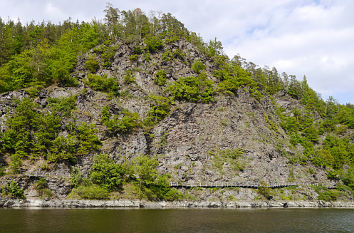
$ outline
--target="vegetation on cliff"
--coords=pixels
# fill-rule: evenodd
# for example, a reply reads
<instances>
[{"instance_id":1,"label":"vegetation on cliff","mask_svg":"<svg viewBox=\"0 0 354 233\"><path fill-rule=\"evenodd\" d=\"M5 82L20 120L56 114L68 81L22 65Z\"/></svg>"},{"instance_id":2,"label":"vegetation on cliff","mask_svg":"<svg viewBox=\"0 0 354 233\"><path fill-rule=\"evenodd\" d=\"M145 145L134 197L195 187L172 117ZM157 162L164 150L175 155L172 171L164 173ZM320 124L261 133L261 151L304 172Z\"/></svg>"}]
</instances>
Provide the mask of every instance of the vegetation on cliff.
<instances>
[{"instance_id":1,"label":"vegetation on cliff","mask_svg":"<svg viewBox=\"0 0 354 233\"><path fill-rule=\"evenodd\" d=\"M23 173L24 163L42 160L54 165L63 163L74 167L82 158L96 154L88 174L82 178L81 172L74 169L71 180L74 188L70 196L83 198L106 199L113 191L122 192L127 185L132 185L137 196L154 200L171 200L181 198L181 194L168 186L169 175L166 171L164 175L158 175L159 163L147 149L145 154L118 164L110 155L102 154L102 146L107 138L126 137L140 130L144 132L147 142L153 138L152 129L171 113L172 108L178 107L176 103L212 104L224 96L236 98L240 92L247 92L256 103L262 104L264 99L269 99L276 110L276 114L268 113L263 116L267 127L278 136L283 129L293 148L300 148L301 153L291 154L280 143L274 146L292 164L311 165L325 170L329 179L341 181L340 190L330 191L319 188L315 189L321 199L335 199L340 191L354 193L354 149L353 144L354 108L352 104L343 105L336 102L332 97L325 101L309 87L305 78L300 82L293 75L279 74L276 69L261 68L236 56L230 60L222 51L222 44L216 40L206 43L196 34L187 30L182 23L169 14L148 17L138 9L124 12L107 5L105 23L98 21L75 23L69 21L56 25L49 23L23 25L18 22L0 20L0 94L23 89L28 96L17 100L1 112L6 115L5 125L0 133L0 175ZM87 98L87 89L108 94L108 98L115 101L134 96L134 92L142 91L134 75L143 63L157 67L151 77L155 92L147 93L144 101L149 101L150 106L143 114L111 105L100 106L99 126L78 120L75 111L80 98ZM47 104L39 104L40 93L50 86L83 88L79 95L48 99ZM123 55L117 52L122 45L128 46L130 67L124 67L124 73L120 80L106 71L114 70L116 60ZM175 59L189 68L188 74L173 80L167 68ZM199 58L189 61L188 49L164 49L178 42L188 43L197 48ZM2 193L23 197L15 183L2 187ZM211 154L221 170L227 161L233 164L231 156ZM288 96L294 104L288 107L281 106L276 100L280 96ZM150 61L156 57L161 61L160 67ZM243 148L237 148L237 159L243 152ZM237 162L238 170L243 171L244 164ZM269 196L268 190L260 190L265 196ZM104 128L104 136L98 134Z\"/></svg>"}]
</instances>

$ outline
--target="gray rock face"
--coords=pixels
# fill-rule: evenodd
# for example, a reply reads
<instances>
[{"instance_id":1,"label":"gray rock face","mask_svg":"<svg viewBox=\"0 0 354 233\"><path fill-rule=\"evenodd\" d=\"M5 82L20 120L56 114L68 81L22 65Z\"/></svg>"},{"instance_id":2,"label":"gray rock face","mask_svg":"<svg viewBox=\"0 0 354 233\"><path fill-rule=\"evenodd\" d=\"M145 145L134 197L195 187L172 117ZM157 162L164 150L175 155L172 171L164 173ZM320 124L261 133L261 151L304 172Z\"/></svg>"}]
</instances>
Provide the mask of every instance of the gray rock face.
<instances>
[{"instance_id":1,"label":"gray rock face","mask_svg":"<svg viewBox=\"0 0 354 233\"><path fill-rule=\"evenodd\" d=\"M141 54L137 62L130 62L129 57L132 53L132 46L117 42L118 47L112 67L106 68L101 66L97 73L106 74L117 79L121 87L121 96L116 98L93 90L83 83L88 73L84 67L85 57L80 59L72 76L79 78L79 86L67 88L54 86L42 89L35 100L44 108L48 102L48 98L67 97L73 95L77 96L76 110L72 113L78 122L95 123L98 130L98 135L103 144L100 152L109 153L118 163L145 154L159 155L159 172L170 173L173 181L194 183L205 182L228 182L275 183L298 182L310 184L319 182L330 186L334 182L328 179L323 169L313 167L315 176L309 173L310 165L305 166L289 163L284 153L291 154L301 153L302 149L290 147L289 137L279 125L277 132L269 127L265 119L265 115L269 116L276 125L280 122L275 112L276 110L270 99L266 97L259 101L250 96L249 91L240 88L236 96L217 95L214 102L208 104L180 102L176 100L169 115L159 123L148 133L154 136L149 138L146 132L140 129L128 135L107 136L106 131L100 120L102 107L109 105L116 113L125 108L138 113L144 120L151 105L148 95L164 95L163 88L154 84L153 79L156 72L162 69L166 71L169 83L181 77L197 75L191 70L192 63L199 58L206 66L206 74L209 79L215 80L212 74L214 67L213 62L187 41L179 41L165 46L163 50L151 55L151 61L146 61ZM71 166L67 164L57 164L50 170L42 169L38 160L33 164L25 165L21 176L6 176L0 179L0 183L4 184L16 179L29 195L35 195L31 190L35 181L43 176L48 182L49 188L57 198L65 198L71 190L70 182ZM226 203L231 197L240 200L254 200L258 195L256 190L246 189L232 189L224 191L183 190L202 202L197 203L175 204L179 206L208 207L244 207L270 206L261 202L257 204ZM6 119L13 112L15 99L28 96L24 90L0 94L0 131L6 130ZM94 154L89 154L78 161L77 166L84 175L88 175ZM177 48L187 54L181 58L176 58L166 61L161 58L164 51L175 51ZM239 148L245 152L237 158L231 159L222 157L217 153ZM67 203L49 204L44 201L38 201L40 206L68 206L97 205L79 201ZM292 100L279 96L274 100L284 107L298 104ZM316 199L316 194L311 190L304 188L303 193L297 198ZM135 78L135 83L125 84L123 77L128 69ZM142 203L128 202L127 206L138 207ZM6 163L6 158L0 158L0 163ZM113 203L113 206L126 205ZM288 206L297 205L289 202ZM273 205L278 206L283 205L278 203Z\"/></svg>"}]
</instances>

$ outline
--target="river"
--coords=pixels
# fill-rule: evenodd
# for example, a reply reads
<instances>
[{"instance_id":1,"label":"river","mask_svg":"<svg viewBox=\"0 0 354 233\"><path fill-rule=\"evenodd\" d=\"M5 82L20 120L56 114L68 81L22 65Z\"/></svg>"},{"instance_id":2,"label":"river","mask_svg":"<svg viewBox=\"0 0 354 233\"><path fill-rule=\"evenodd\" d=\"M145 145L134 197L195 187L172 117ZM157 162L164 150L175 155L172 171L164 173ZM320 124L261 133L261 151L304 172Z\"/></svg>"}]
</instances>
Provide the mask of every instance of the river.
<instances>
[{"instance_id":1,"label":"river","mask_svg":"<svg viewBox=\"0 0 354 233\"><path fill-rule=\"evenodd\" d=\"M115 232L130 233L173 233L177 232L186 233L197 233L256 232L354 232L354 209L328 209L323 209L0 209L0 233L69 233L111 233Z\"/></svg>"}]
</instances>

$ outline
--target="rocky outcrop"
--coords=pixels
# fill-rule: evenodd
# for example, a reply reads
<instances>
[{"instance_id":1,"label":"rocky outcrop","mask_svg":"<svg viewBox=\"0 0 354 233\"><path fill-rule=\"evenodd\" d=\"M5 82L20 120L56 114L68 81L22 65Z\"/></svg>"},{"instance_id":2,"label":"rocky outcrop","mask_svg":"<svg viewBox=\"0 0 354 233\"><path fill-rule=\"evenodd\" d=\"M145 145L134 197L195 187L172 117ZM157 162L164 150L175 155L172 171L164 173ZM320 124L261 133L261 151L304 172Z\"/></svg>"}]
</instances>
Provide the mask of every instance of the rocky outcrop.
<instances>
[{"instance_id":1,"label":"rocky outcrop","mask_svg":"<svg viewBox=\"0 0 354 233\"><path fill-rule=\"evenodd\" d=\"M118 162L148 154L159 155L159 173L170 173L172 181L197 183L202 182L233 182L272 183L301 182L309 185L320 183L330 186L337 182L327 178L325 170L307 165L291 164L285 154L299 154L303 148L294 148L290 145L288 136L280 126L276 130L272 129L266 119L270 119L276 124L280 123L272 99L266 97L259 101L252 97L247 89L240 88L236 95L218 95L212 103L207 104L178 101L172 106L170 114L148 132L140 129L128 135L109 137L100 119L102 107L108 105L115 111L125 108L138 113L144 120L150 107L149 94L160 95L164 93L162 88L154 84L153 79L156 72L162 69L166 71L168 81L174 81L181 77L196 75L191 69L192 63L199 58L206 66L206 74L209 79L217 81L212 74L215 67L211 59L201 53L189 42L180 40L166 45L163 50L151 55L149 62L141 56L135 63L128 58L132 53L132 45L117 42L117 50L111 67L107 68L101 66L96 74L106 74L117 79L120 83L122 95L118 98L90 89L83 81L89 72L85 69L85 56L81 57L73 74L79 81L78 87L63 87L53 86L42 89L34 100L43 108L47 107L49 98L65 97L77 95L76 109L72 116L79 122L95 123L102 146L101 152L109 154ZM2 177L0 183L4 184L14 179L26 190L25 194L31 198L38 196L33 188L34 182L41 177L47 180L48 186L56 198L65 198L71 190L70 180L72 165L67 163L45 164L42 160L24 165L20 175ZM182 190L187 194L193 195L199 202L166 203L167 207L270 207L284 207L284 202L252 202L257 196L257 190L248 189L212 190ZM9 200L2 206L55 207L139 207L156 205L138 201L85 201L57 200L47 201L41 200L17 201ZM30 96L25 90L0 94L0 131L6 130L6 119L13 112L15 99ZM84 175L88 175L94 152L80 159L76 165ZM236 159L230 160L217 155L222 151L238 149L242 149L243 153ZM297 199L315 200L317 194L310 189L303 188L298 193ZM184 51L185 56L167 60L162 59L162 53L177 50ZM285 107L298 104L295 100L283 98L280 94L274 98L278 104ZM294 207L302 205L314 207L320 206L319 202L286 202L288 207ZM129 69L135 78L135 82L126 85L123 76ZM248 202L226 202L231 198ZM0 158L0 163L6 163L5 159ZM165 205L157 202L157 206Z\"/></svg>"}]
</instances>

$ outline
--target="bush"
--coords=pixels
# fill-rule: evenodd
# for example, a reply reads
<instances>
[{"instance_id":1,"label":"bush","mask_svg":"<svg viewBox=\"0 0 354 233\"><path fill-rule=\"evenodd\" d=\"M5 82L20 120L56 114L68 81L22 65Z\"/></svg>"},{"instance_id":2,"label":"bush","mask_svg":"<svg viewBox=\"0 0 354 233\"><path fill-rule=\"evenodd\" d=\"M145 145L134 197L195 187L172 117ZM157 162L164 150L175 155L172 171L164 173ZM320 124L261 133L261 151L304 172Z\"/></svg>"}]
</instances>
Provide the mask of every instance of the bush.
<instances>
[{"instance_id":1,"label":"bush","mask_svg":"<svg viewBox=\"0 0 354 233\"><path fill-rule=\"evenodd\" d=\"M11 183L6 185L1 188L2 194L2 195L13 198L25 199L24 191L23 189L19 187L18 183L14 181L11 181Z\"/></svg>"},{"instance_id":2,"label":"bush","mask_svg":"<svg viewBox=\"0 0 354 233\"><path fill-rule=\"evenodd\" d=\"M123 116L119 117L118 115L113 115L112 118L108 107L104 107L102 110L101 115L101 121L107 128L107 129L110 134L129 133L138 128L141 127L141 122L139 114L137 113L130 112L129 110L123 109L121 112Z\"/></svg>"},{"instance_id":3,"label":"bush","mask_svg":"<svg viewBox=\"0 0 354 233\"><path fill-rule=\"evenodd\" d=\"M139 55L135 54L133 56L132 54L129 58L130 61L133 62L137 61L139 57Z\"/></svg>"},{"instance_id":4,"label":"bush","mask_svg":"<svg viewBox=\"0 0 354 233\"><path fill-rule=\"evenodd\" d=\"M153 98L154 103L153 105L147 113L147 116L145 120L144 121L144 125L147 126L152 126L157 123L161 121L163 119L169 114L172 102L172 100L170 98L161 96L151 96L152 100Z\"/></svg>"},{"instance_id":5,"label":"bush","mask_svg":"<svg viewBox=\"0 0 354 233\"><path fill-rule=\"evenodd\" d=\"M91 185L87 186L81 185L72 190L68 197L71 198L90 199L97 199L95 200L108 199L109 197L109 191L97 185Z\"/></svg>"},{"instance_id":6,"label":"bush","mask_svg":"<svg viewBox=\"0 0 354 233\"><path fill-rule=\"evenodd\" d=\"M268 183L262 182L260 184L261 188L260 186L257 190L257 192L268 200L271 200L273 198L272 193L272 189L267 187L266 188L267 184Z\"/></svg>"},{"instance_id":7,"label":"bush","mask_svg":"<svg viewBox=\"0 0 354 233\"><path fill-rule=\"evenodd\" d=\"M71 96L69 97L49 98L48 99L49 106L55 114L60 116L63 117L67 117L71 116L71 112L76 108L76 104L77 96Z\"/></svg>"},{"instance_id":8,"label":"bush","mask_svg":"<svg viewBox=\"0 0 354 233\"><path fill-rule=\"evenodd\" d=\"M135 83L135 77L133 76L131 71L129 70L128 69L125 73L125 75L123 77L124 83L129 84L127 85L134 83Z\"/></svg>"},{"instance_id":9,"label":"bush","mask_svg":"<svg viewBox=\"0 0 354 233\"><path fill-rule=\"evenodd\" d=\"M145 38L145 42L146 46L145 49L149 51L150 53L154 53L163 48L163 43L161 39L156 36L150 36Z\"/></svg>"},{"instance_id":10,"label":"bush","mask_svg":"<svg viewBox=\"0 0 354 233\"><path fill-rule=\"evenodd\" d=\"M159 175L157 171L158 161L154 158L150 158L146 156L139 156L133 161L134 172L136 176L139 187L143 195L144 195L150 200L158 201L159 200L166 200L170 201L177 200L183 197L181 193L176 190L171 188L168 181L169 177L167 174Z\"/></svg>"},{"instance_id":11,"label":"bush","mask_svg":"<svg viewBox=\"0 0 354 233\"><path fill-rule=\"evenodd\" d=\"M49 198L53 196L53 195L52 191L48 188L48 183L45 179L41 177L35 184L34 187L40 196L43 197Z\"/></svg>"},{"instance_id":12,"label":"bush","mask_svg":"<svg viewBox=\"0 0 354 233\"><path fill-rule=\"evenodd\" d=\"M119 84L117 80L113 77L107 77L107 75L99 76L101 75L88 74L86 83L88 86L94 90L99 91L106 92L117 96L118 94L119 96Z\"/></svg>"},{"instance_id":13,"label":"bush","mask_svg":"<svg viewBox=\"0 0 354 233\"><path fill-rule=\"evenodd\" d=\"M101 142L98 138L97 134L97 130L94 124L88 125L87 123L83 123L77 126L73 124L70 129L69 133L66 137L62 136L58 136L53 142L48 155L47 159L52 162L68 161L74 163L76 162L77 157L88 154L93 151L98 150L101 146Z\"/></svg>"},{"instance_id":14,"label":"bush","mask_svg":"<svg viewBox=\"0 0 354 233\"><path fill-rule=\"evenodd\" d=\"M161 70L157 71L155 75L153 80L155 84L159 85L160 86L164 86L166 84L167 80L166 74L165 70Z\"/></svg>"},{"instance_id":15,"label":"bush","mask_svg":"<svg viewBox=\"0 0 354 233\"><path fill-rule=\"evenodd\" d=\"M91 181L95 184L99 185L107 190L111 191L120 189L122 185L122 178L124 174L124 172L123 168L120 164L116 164L112 159L110 159L108 155L104 154L100 154L100 155L95 156L93 165L91 166L90 177Z\"/></svg>"},{"instance_id":16,"label":"bush","mask_svg":"<svg viewBox=\"0 0 354 233\"><path fill-rule=\"evenodd\" d=\"M143 53L143 49L139 46L135 47L133 49L133 54L138 54L139 55Z\"/></svg>"},{"instance_id":17,"label":"bush","mask_svg":"<svg viewBox=\"0 0 354 233\"><path fill-rule=\"evenodd\" d=\"M172 52L169 50L165 51L162 55L162 60L165 61L170 61L174 58Z\"/></svg>"},{"instance_id":18,"label":"bush","mask_svg":"<svg viewBox=\"0 0 354 233\"><path fill-rule=\"evenodd\" d=\"M194 61L192 65L192 71L198 74L200 74L202 70L205 70L206 68L206 67L200 59L195 61Z\"/></svg>"},{"instance_id":19,"label":"bush","mask_svg":"<svg viewBox=\"0 0 354 233\"><path fill-rule=\"evenodd\" d=\"M199 102L208 103L214 100L213 96L214 94L213 82L206 77L206 74L202 73L196 77L191 77L179 78L179 80L171 83L166 90L173 95L174 99L181 100L185 100L191 102Z\"/></svg>"},{"instance_id":20,"label":"bush","mask_svg":"<svg viewBox=\"0 0 354 233\"><path fill-rule=\"evenodd\" d=\"M92 55L90 56L89 56L85 62L85 68L89 70L92 73L96 73L99 68L99 61L98 61L96 56Z\"/></svg>"},{"instance_id":21,"label":"bush","mask_svg":"<svg viewBox=\"0 0 354 233\"><path fill-rule=\"evenodd\" d=\"M23 161L22 159L26 156L22 151L18 151L18 152L12 155L11 156L11 161L9 165L10 171L13 174L15 174L19 173L23 163Z\"/></svg>"},{"instance_id":22,"label":"bush","mask_svg":"<svg viewBox=\"0 0 354 233\"><path fill-rule=\"evenodd\" d=\"M116 46L105 46L103 50L105 50L104 51L101 56L103 64L103 66L107 68L108 67L112 66L112 63L114 59L114 56L119 47Z\"/></svg>"},{"instance_id":23,"label":"bush","mask_svg":"<svg viewBox=\"0 0 354 233\"><path fill-rule=\"evenodd\" d=\"M318 200L322 200L327 202L332 201L336 201L340 194L340 191L336 190L331 190L326 188L322 186L316 186L315 189L315 191L318 195Z\"/></svg>"}]
</instances>

